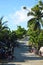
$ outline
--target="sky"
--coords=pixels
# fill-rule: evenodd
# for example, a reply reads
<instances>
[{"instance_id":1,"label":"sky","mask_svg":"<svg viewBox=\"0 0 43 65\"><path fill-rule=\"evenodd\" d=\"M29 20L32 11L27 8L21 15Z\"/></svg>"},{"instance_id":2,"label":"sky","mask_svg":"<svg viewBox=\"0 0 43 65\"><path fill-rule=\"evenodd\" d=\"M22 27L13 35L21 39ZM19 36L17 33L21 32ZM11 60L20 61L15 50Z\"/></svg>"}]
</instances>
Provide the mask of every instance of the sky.
<instances>
[{"instance_id":1,"label":"sky","mask_svg":"<svg viewBox=\"0 0 43 65\"><path fill-rule=\"evenodd\" d=\"M27 12L29 12L23 9L23 8L25 5L28 9L29 11L31 8L32 7L39 2L37 1L39 0L0 0L0 17L4 16L2 17L4 17L3 20L4 21L8 21L6 25L12 30L16 30L17 29L17 25L18 27L19 25L25 28L26 30L27 28L27 22L29 18L30 20L31 17L28 18L27 16Z\"/></svg>"}]
</instances>

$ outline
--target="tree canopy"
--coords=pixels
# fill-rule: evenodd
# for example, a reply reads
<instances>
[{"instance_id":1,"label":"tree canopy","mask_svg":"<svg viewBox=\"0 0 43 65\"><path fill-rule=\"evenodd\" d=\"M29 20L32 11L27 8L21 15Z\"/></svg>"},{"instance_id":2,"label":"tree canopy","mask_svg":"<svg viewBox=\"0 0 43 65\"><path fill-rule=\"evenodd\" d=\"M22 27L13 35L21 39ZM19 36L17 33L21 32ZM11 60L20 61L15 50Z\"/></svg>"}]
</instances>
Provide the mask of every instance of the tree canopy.
<instances>
[{"instance_id":1,"label":"tree canopy","mask_svg":"<svg viewBox=\"0 0 43 65\"><path fill-rule=\"evenodd\" d=\"M27 25L29 29L28 28L28 32L30 39L29 39L31 43L32 41L32 45L36 44L34 45L38 47L39 45L40 47L41 42L42 44L43 38L42 36L43 34L41 31L42 31L41 28L41 24L43 27L43 2L41 1L39 1L39 3L30 9L32 10L28 12L27 15L28 17L31 16L33 17L28 21ZM26 10L27 10L27 7L22 7Z\"/></svg>"},{"instance_id":2,"label":"tree canopy","mask_svg":"<svg viewBox=\"0 0 43 65\"><path fill-rule=\"evenodd\" d=\"M17 26L17 30L15 31L17 36L19 39L23 38L24 35L26 35L26 30L20 26Z\"/></svg>"}]
</instances>

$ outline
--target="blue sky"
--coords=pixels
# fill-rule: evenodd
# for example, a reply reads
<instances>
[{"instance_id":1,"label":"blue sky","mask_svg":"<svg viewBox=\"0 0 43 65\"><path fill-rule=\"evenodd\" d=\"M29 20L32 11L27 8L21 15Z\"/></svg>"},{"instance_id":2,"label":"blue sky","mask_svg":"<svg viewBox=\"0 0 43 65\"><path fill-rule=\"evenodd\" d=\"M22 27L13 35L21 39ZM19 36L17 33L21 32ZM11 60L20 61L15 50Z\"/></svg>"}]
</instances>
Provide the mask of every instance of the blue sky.
<instances>
[{"instance_id":1,"label":"blue sky","mask_svg":"<svg viewBox=\"0 0 43 65\"><path fill-rule=\"evenodd\" d=\"M0 0L0 17L3 16L4 16L4 20L3 18L4 22L6 20L8 20L8 23L7 24L10 29L13 30L17 29L17 26L20 25L26 29L27 29L27 23L28 19L27 15L27 11L25 11L21 8L24 6L28 7L29 11L30 9L30 8L34 6L36 3L37 5L37 1L39 0Z\"/></svg>"}]
</instances>

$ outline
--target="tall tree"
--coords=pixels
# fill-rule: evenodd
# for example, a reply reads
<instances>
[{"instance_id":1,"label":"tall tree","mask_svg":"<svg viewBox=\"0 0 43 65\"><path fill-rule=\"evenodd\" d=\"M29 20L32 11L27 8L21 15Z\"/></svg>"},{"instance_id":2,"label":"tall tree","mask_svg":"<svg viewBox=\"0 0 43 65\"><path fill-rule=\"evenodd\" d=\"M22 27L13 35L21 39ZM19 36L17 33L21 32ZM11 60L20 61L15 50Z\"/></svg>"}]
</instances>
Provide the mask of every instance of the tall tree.
<instances>
[{"instance_id":1,"label":"tall tree","mask_svg":"<svg viewBox=\"0 0 43 65\"><path fill-rule=\"evenodd\" d=\"M39 35L41 31L41 24L43 27L43 18L42 20L43 16L43 2L42 1L38 1L40 2L32 8L30 9L32 10L27 13L27 16L32 16L32 17L28 22L27 27L28 25L29 29L30 40L33 44L34 42L36 46L37 45L38 45L39 41L38 40ZM27 8L25 7L23 8L27 10ZM37 43L37 44L36 44L36 43Z\"/></svg>"},{"instance_id":2,"label":"tall tree","mask_svg":"<svg viewBox=\"0 0 43 65\"><path fill-rule=\"evenodd\" d=\"M31 9L30 13L29 11L27 15L28 16L32 16L32 17L28 22L28 27L30 27L30 26L30 25L34 23L34 26L32 26L31 27L33 27L33 30L37 30L38 27L40 30L40 22L43 26L43 19L42 21L43 13L43 2L42 1L38 1L40 2L32 8ZM24 9L27 9L25 6Z\"/></svg>"},{"instance_id":3,"label":"tall tree","mask_svg":"<svg viewBox=\"0 0 43 65\"><path fill-rule=\"evenodd\" d=\"M34 30L37 30L37 28L40 29L40 22L43 26L42 16L43 18L42 14L43 16L43 12L40 10L39 5L37 5L30 10L32 11L28 13L28 16L30 16L30 15L34 17L28 21L28 26L32 24L33 22L34 24Z\"/></svg>"}]
</instances>

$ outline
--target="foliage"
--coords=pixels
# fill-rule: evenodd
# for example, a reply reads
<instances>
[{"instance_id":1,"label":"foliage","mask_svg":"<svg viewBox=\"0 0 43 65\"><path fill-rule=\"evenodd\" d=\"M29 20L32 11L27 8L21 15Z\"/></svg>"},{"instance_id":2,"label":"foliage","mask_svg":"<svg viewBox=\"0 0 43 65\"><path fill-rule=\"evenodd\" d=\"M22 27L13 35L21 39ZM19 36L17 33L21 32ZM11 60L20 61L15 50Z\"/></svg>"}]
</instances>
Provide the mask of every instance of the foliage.
<instances>
[{"instance_id":1,"label":"foliage","mask_svg":"<svg viewBox=\"0 0 43 65\"><path fill-rule=\"evenodd\" d=\"M41 46L43 46L43 31L42 29L38 38L39 44Z\"/></svg>"},{"instance_id":2,"label":"foliage","mask_svg":"<svg viewBox=\"0 0 43 65\"><path fill-rule=\"evenodd\" d=\"M4 43L6 44L4 45L9 45L9 42L12 46L13 43L13 46L17 43L15 42L17 39L16 33L14 31L10 31L10 29L4 25L6 24L4 23L8 23L6 22L8 21L2 22L3 18L2 16L0 19L0 41Z\"/></svg>"},{"instance_id":3,"label":"foliage","mask_svg":"<svg viewBox=\"0 0 43 65\"><path fill-rule=\"evenodd\" d=\"M28 22L27 24L28 28L28 33L30 38L29 41L32 42L32 45L36 45L34 46L39 47L41 45L43 45L43 44L40 43L43 43L43 34L41 30L41 24L43 27L43 2L41 1L39 1L39 3L30 9L32 10L28 12L27 15L28 16L32 16L32 17ZM27 8L25 7L23 8L27 10Z\"/></svg>"},{"instance_id":4,"label":"foliage","mask_svg":"<svg viewBox=\"0 0 43 65\"><path fill-rule=\"evenodd\" d=\"M26 34L26 30L20 26L18 26L16 31L15 32L17 36L18 39L24 38L22 37Z\"/></svg>"},{"instance_id":5,"label":"foliage","mask_svg":"<svg viewBox=\"0 0 43 65\"><path fill-rule=\"evenodd\" d=\"M4 25L7 21L3 22L2 23L3 17L1 17L0 20L0 32L5 29L8 29L8 27Z\"/></svg>"}]
</instances>

